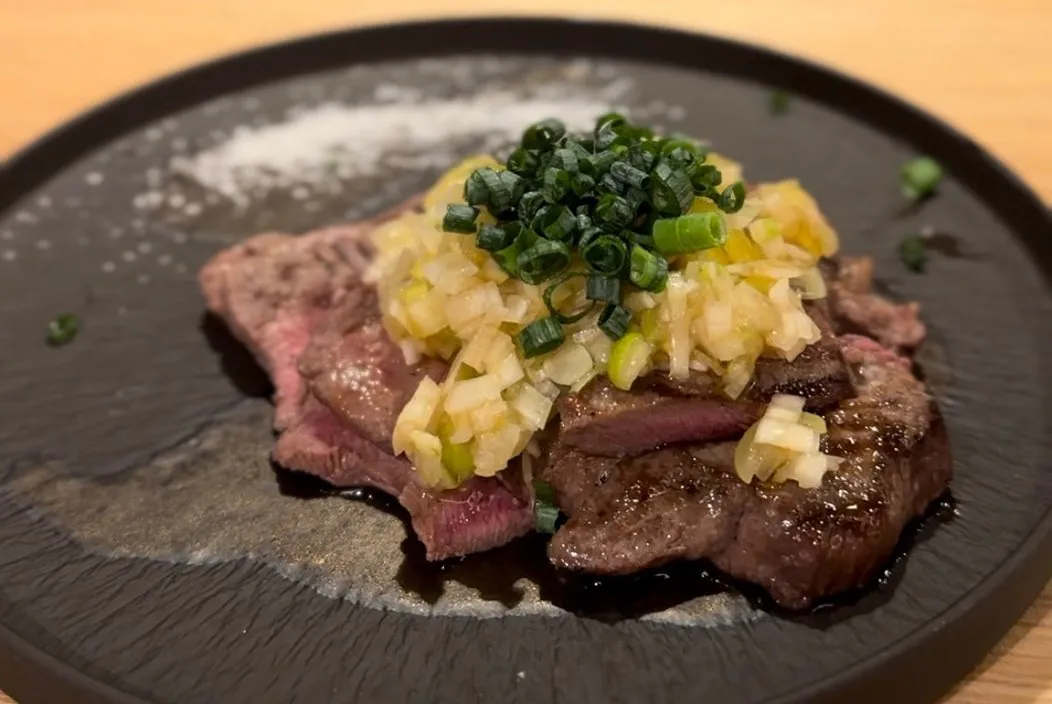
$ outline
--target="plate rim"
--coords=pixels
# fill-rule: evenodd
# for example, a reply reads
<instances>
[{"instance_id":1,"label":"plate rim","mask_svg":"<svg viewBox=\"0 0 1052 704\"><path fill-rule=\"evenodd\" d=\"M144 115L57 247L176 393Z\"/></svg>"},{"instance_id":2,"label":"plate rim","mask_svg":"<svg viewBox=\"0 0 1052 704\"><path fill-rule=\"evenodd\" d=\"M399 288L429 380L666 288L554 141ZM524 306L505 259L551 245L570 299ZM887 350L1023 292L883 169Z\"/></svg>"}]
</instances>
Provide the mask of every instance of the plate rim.
<instances>
[{"instance_id":1,"label":"plate rim","mask_svg":"<svg viewBox=\"0 0 1052 704\"><path fill-rule=\"evenodd\" d=\"M893 119L959 151L957 161L984 170L999 186L994 194L976 194L979 199L1008 198L1016 213L1006 223L1045 273L1046 282L1052 277L1052 216L1041 198L1002 160L949 123L882 88L830 66L762 45L709 33L638 22L543 15L482 15L435 19L431 18L344 27L292 37L221 54L139 84L74 115L25 145L0 164L0 213L84 154L135 128L232 91L219 74L245 73L234 90L244 90L308 72L283 68L277 59L284 54L346 41L369 39L375 45L387 37L423 32L429 35L474 31L483 41L465 46L444 45L439 51L400 47L386 54L343 61L335 47L324 62L332 68L376 61L502 51L493 40L514 31L536 36L537 30L623 33L669 44L703 42L769 63L789 91L808 96L810 83L823 85L822 103L828 104L831 84L846 104L832 107L857 117L867 103L894 111ZM798 690L766 701L771 704L837 700L847 692L860 691L886 667L908 667L910 653L939 641L957 645L953 664L939 676L942 692L963 678L1018 620L1052 577L1052 504L1026 537L969 592L915 629L831 677L815 680ZM91 676L24 639L0 619L0 668L8 691L31 697L26 666L44 671L71 694L99 701L144 704L152 702ZM637 60L713 71L734 77L734 70L706 67L679 57L629 48L619 53L595 51L583 45L555 51L536 42L523 41L503 52ZM1032 230L1018 226L1020 222L1039 225ZM255 73L243 71L258 64Z\"/></svg>"}]
</instances>

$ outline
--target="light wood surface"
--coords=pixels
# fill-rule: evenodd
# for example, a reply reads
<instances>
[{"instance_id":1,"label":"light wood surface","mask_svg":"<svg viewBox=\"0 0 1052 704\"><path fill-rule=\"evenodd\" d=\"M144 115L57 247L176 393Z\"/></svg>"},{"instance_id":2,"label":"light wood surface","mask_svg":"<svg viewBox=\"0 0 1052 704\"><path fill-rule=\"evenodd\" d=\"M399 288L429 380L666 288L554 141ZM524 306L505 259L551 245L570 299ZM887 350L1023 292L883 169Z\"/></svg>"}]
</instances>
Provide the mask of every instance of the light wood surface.
<instances>
[{"instance_id":1,"label":"light wood surface","mask_svg":"<svg viewBox=\"0 0 1052 704\"><path fill-rule=\"evenodd\" d=\"M1047 201L1052 197L1052 0L796 0L740 0L731 3L688 0L545 0L391 0L368 4L353 0L298 0L291 2L233 0L0 0L0 41L5 57L0 63L0 159L87 106L146 80L218 54L291 35L344 26L406 18L510 12L628 19L715 32L765 44L832 65L902 95L961 128L1016 169ZM1052 586L988 658L947 700L953 704L1052 704ZM0 692L0 704L11 702Z\"/></svg>"}]
</instances>

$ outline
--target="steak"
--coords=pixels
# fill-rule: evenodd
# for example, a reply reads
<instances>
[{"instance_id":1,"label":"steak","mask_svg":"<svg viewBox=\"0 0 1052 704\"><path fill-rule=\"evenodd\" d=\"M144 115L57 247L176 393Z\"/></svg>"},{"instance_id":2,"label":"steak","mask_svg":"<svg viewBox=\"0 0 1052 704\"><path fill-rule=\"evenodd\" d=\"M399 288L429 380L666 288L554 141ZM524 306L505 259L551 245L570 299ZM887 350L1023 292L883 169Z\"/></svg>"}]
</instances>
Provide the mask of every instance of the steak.
<instances>
[{"instance_id":1,"label":"steak","mask_svg":"<svg viewBox=\"0 0 1052 704\"><path fill-rule=\"evenodd\" d=\"M891 555L903 527L944 491L953 472L947 436L937 408L904 359L866 337L848 336L842 339L844 355L859 379L858 397L844 400L825 414L829 429L822 449L845 460L817 489L804 490L794 482L744 485L733 472L733 442L669 447L634 458L591 461L573 449L555 449L543 475L561 495L558 501L571 518L553 537L548 554L557 566L599 574L623 574L681 559L707 559L730 575L762 586L779 605L801 609L817 599L867 583Z\"/></svg>"},{"instance_id":2,"label":"steak","mask_svg":"<svg viewBox=\"0 0 1052 704\"><path fill-rule=\"evenodd\" d=\"M394 496L409 512L413 529L426 546L428 559L440 559L490 549L528 532L533 524L529 491L518 479L474 478L452 492L435 492L423 486L407 460L393 456L391 438L396 418L425 374L441 380L447 367L437 361L410 368L381 325L375 291L361 280L371 254L366 236L377 223L413 205L409 203L373 221L296 236L277 234L261 234L216 255L198 275L209 309L221 317L268 371L275 386L275 428L282 432L275 445L274 460L287 468L311 473L335 485L372 487Z\"/></svg>"},{"instance_id":3,"label":"steak","mask_svg":"<svg viewBox=\"0 0 1052 704\"><path fill-rule=\"evenodd\" d=\"M820 410L854 394L851 379L837 340L831 333L825 308L818 304L808 304L808 311L824 334L817 342L809 346L792 362L774 358L760 358L757 362L752 383L737 401L726 398L715 375L698 372L681 381L672 379L664 372L655 372L639 380L638 389L630 392L617 389L604 377L599 377L579 392L565 397L559 404L562 442L588 453L603 456L633 456L673 442L701 442L739 435L762 414L765 405L774 394L789 393L807 397L810 410Z\"/></svg>"},{"instance_id":4,"label":"steak","mask_svg":"<svg viewBox=\"0 0 1052 704\"><path fill-rule=\"evenodd\" d=\"M919 317L919 306L916 302L895 303L873 291L873 259L867 256L842 256L835 260L827 260L822 263L823 273L828 283L829 295L835 326L841 333L859 333L877 340L887 347L906 350L915 348L922 342L926 334L926 327Z\"/></svg>"}]
</instances>

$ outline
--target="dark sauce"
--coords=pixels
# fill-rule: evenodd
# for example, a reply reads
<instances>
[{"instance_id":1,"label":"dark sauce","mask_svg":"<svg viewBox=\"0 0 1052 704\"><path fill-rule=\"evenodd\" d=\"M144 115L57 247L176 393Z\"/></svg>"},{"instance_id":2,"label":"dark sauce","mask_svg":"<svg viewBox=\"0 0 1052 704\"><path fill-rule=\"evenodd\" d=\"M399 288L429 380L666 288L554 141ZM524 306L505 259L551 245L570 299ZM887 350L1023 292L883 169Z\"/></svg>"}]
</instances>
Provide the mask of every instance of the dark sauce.
<instances>
[{"instance_id":1,"label":"dark sauce","mask_svg":"<svg viewBox=\"0 0 1052 704\"><path fill-rule=\"evenodd\" d=\"M942 255L950 258L967 259L976 259L981 258L977 255L966 251L961 244L960 238L950 233L939 231L922 232L921 237L925 247L928 250L937 252Z\"/></svg>"},{"instance_id":2,"label":"dark sauce","mask_svg":"<svg viewBox=\"0 0 1052 704\"><path fill-rule=\"evenodd\" d=\"M953 519L957 506L948 492L933 503L924 514L907 525L886 568L870 585L815 604L808 612L788 612L774 604L762 589L726 576L703 562L681 562L627 576L600 578L556 569L547 558L548 535L530 534L498 549L453 560L428 562L423 545L411 535L402 544L403 560L396 577L401 588L434 605L450 582L457 582L477 591L481 598L512 608L522 600L521 579L537 584L541 598L557 607L583 617L606 621L630 619L662 611L700 597L738 590L757 608L790 618L818 616L824 623L871 609L889 599L902 572L899 567L911 549L929 538L938 526ZM401 519L408 529L408 515L393 498L371 489L337 489L310 475L275 468L281 493L302 499L338 496L366 503Z\"/></svg>"}]
</instances>

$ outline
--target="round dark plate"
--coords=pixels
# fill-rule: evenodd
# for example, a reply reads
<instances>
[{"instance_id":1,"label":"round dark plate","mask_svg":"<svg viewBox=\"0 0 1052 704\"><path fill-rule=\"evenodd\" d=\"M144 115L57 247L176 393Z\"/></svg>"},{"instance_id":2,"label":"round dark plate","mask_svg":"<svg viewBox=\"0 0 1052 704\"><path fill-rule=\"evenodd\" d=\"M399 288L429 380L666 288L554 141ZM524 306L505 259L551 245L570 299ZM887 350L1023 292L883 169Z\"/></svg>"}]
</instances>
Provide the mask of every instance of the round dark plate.
<instances>
[{"instance_id":1,"label":"round dark plate","mask_svg":"<svg viewBox=\"0 0 1052 704\"><path fill-rule=\"evenodd\" d=\"M636 26L544 20L490 19L398 25L324 35L259 49L192 69L117 99L50 134L0 170L0 686L23 704L60 701L197 702L842 702L931 701L965 674L1024 611L1052 573L1052 475L1049 471L1052 227L1041 202L1010 173L969 139L888 95L817 66L726 40ZM391 506L330 495L269 468L266 382L245 352L204 311L194 272L215 251L254 231L299 231L377 211L424 186L459 154L499 147L528 121L554 112L579 122L611 107L698 137L744 162L754 180L800 177L842 234L844 251L874 254L882 283L897 296L921 301L932 335L922 358L948 422L955 456L952 509L907 532L906 553L884 582L809 615L781 615L699 576L698 566L570 593L534 560L543 546L531 539L491 556L428 569ZM901 165L919 153L931 154L949 171L936 199L905 209L897 184ZM909 273L896 258L898 240L927 226L942 236L925 275ZM71 346L48 348L42 339L48 319L66 310L80 314L83 329ZM771 116L767 99L775 86L793 95L787 114Z\"/></svg>"}]
</instances>

